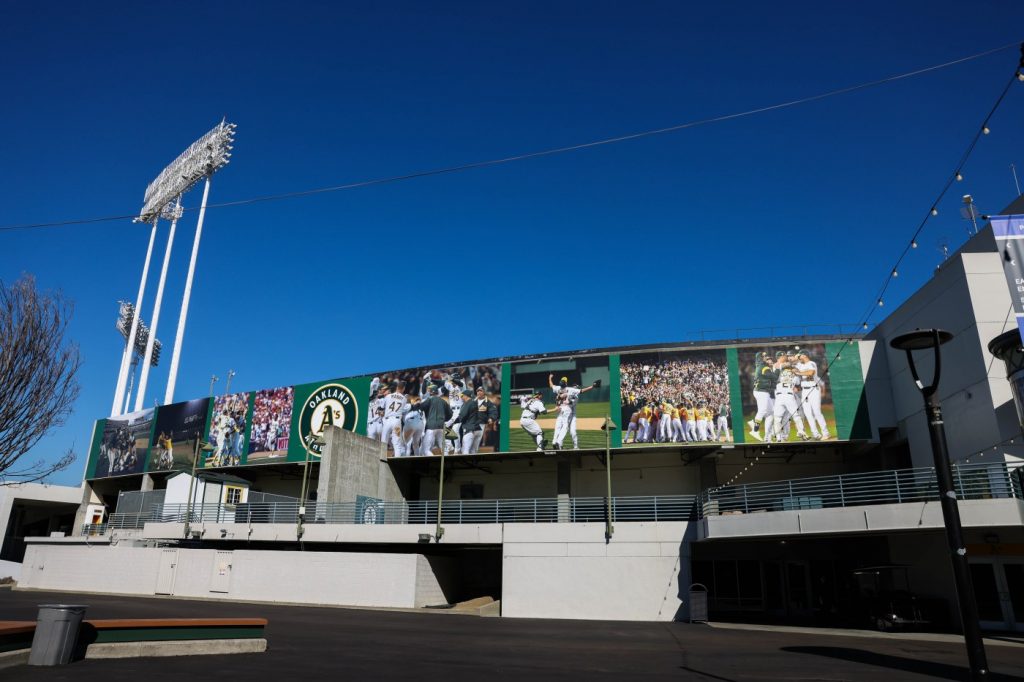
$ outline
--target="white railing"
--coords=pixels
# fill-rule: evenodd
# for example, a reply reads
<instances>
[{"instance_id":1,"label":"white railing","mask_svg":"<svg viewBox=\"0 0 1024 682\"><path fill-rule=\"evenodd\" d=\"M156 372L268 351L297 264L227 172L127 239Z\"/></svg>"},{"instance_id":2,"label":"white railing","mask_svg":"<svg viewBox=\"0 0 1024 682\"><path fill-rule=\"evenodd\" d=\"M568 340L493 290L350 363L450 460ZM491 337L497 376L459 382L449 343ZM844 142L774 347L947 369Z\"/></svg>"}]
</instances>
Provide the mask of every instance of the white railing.
<instances>
[{"instance_id":1,"label":"white railing","mask_svg":"<svg viewBox=\"0 0 1024 682\"><path fill-rule=\"evenodd\" d=\"M442 502L441 521L446 524L605 522L606 498L541 498L474 500L450 500ZM165 504L148 512L125 514L113 513L105 526L91 529L94 534L117 528L141 528L147 523L183 523L190 512L192 523L297 523L299 519L299 505L296 501L229 505L219 504L193 505L190 511L187 504ZM373 499L347 503L311 503L307 506L305 523L374 524L433 524L437 522L437 500L424 500L401 502L384 502ZM612 521L687 521L696 519L696 495L611 498Z\"/></svg>"},{"instance_id":2,"label":"white railing","mask_svg":"<svg viewBox=\"0 0 1024 682\"><path fill-rule=\"evenodd\" d=\"M726 486L705 490L701 495L700 513L701 517L732 513L766 512L915 502L938 499L937 481L934 468L905 469ZM1024 499L1022 488L1022 464L999 463L953 466L952 471L957 497L962 500L1015 498Z\"/></svg>"}]
</instances>

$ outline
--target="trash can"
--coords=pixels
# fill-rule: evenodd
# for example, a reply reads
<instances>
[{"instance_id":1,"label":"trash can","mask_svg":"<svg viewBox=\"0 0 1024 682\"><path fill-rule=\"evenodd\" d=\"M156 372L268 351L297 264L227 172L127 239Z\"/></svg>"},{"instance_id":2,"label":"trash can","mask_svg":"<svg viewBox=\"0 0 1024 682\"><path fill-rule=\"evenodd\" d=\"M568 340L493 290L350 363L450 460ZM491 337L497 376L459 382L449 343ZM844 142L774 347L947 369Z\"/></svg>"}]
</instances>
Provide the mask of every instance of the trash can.
<instances>
[{"instance_id":1,"label":"trash can","mask_svg":"<svg viewBox=\"0 0 1024 682\"><path fill-rule=\"evenodd\" d=\"M87 607L82 605L44 604L39 606L36 628L28 661L28 665L45 666L63 665L69 663L76 645L79 630Z\"/></svg>"}]
</instances>

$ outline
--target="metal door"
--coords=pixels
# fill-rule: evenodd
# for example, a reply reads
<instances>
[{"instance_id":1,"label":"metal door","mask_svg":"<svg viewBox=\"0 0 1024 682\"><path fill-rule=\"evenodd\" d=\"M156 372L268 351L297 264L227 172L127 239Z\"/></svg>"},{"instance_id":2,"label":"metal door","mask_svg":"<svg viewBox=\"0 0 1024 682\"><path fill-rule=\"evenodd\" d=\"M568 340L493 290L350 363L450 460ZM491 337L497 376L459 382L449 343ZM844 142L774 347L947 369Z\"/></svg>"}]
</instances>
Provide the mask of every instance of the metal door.
<instances>
[{"instance_id":1,"label":"metal door","mask_svg":"<svg viewBox=\"0 0 1024 682\"><path fill-rule=\"evenodd\" d=\"M970 567L975 596L978 607L980 624L983 629L997 630L1024 631L1024 563L1017 559L1008 559L996 557L979 557L971 561Z\"/></svg>"},{"instance_id":2,"label":"metal door","mask_svg":"<svg viewBox=\"0 0 1024 682\"><path fill-rule=\"evenodd\" d=\"M178 550L174 549L163 549L161 554L155 594L169 595L173 594L175 572L178 559Z\"/></svg>"},{"instance_id":3,"label":"metal door","mask_svg":"<svg viewBox=\"0 0 1024 682\"><path fill-rule=\"evenodd\" d=\"M229 551L218 551L215 555L211 580L210 592L227 593L230 591L230 587L233 557L233 552Z\"/></svg>"}]
</instances>

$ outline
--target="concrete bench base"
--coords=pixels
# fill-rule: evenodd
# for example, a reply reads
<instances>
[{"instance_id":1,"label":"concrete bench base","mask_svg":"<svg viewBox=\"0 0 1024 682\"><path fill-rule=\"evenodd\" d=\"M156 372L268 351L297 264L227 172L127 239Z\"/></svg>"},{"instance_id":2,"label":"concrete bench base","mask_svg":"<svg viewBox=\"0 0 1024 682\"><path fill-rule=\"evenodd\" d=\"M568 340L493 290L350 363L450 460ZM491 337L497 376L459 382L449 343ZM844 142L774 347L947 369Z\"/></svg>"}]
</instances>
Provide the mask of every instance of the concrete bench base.
<instances>
[{"instance_id":1,"label":"concrete bench base","mask_svg":"<svg viewBox=\"0 0 1024 682\"><path fill-rule=\"evenodd\" d=\"M192 640L95 643L88 646L85 653L85 659L104 659L146 657L157 657L261 653L267 651L267 640L262 638L251 638L247 639L214 639Z\"/></svg>"}]
</instances>

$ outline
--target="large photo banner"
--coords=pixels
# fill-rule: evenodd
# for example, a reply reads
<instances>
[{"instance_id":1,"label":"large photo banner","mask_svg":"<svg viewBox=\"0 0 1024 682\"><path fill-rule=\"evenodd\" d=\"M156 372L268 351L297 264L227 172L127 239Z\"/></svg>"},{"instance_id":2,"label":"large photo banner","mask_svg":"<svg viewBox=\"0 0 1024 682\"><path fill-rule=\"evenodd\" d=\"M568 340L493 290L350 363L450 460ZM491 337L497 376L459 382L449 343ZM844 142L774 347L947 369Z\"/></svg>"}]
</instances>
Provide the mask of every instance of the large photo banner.
<instances>
[{"instance_id":1,"label":"large photo banner","mask_svg":"<svg viewBox=\"0 0 1024 682\"><path fill-rule=\"evenodd\" d=\"M828 366L825 344L818 343L805 345L770 345L738 349L738 357L743 410L742 423L737 422L737 427L746 429L746 442L756 441L771 443L834 439L838 433L832 392L827 372Z\"/></svg>"},{"instance_id":2,"label":"large photo banner","mask_svg":"<svg viewBox=\"0 0 1024 682\"><path fill-rule=\"evenodd\" d=\"M369 388L370 401L367 420L366 435L386 443L388 457L491 453L498 450L503 409L502 403L501 366L480 364L425 368L384 373L371 378Z\"/></svg>"},{"instance_id":3,"label":"large photo banner","mask_svg":"<svg viewBox=\"0 0 1024 682\"><path fill-rule=\"evenodd\" d=\"M150 445L153 422L154 408L149 408L117 417L107 419L101 436L94 478L135 474L143 472Z\"/></svg>"},{"instance_id":4,"label":"large photo banner","mask_svg":"<svg viewBox=\"0 0 1024 682\"><path fill-rule=\"evenodd\" d=\"M239 466L245 460L247 418L249 414L251 393L243 392L218 396L214 399L208 441L215 449L202 462L202 466L208 468Z\"/></svg>"},{"instance_id":5,"label":"large photo banner","mask_svg":"<svg viewBox=\"0 0 1024 682\"><path fill-rule=\"evenodd\" d=\"M610 382L609 355L543 360L513 364L511 370L509 451L588 449L604 449L606 445L605 435L601 428L609 414L610 404Z\"/></svg>"},{"instance_id":6,"label":"large photo banner","mask_svg":"<svg viewBox=\"0 0 1024 682\"><path fill-rule=\"evenodd\" d=\"M620 379L622 443L624 447L658 444L688 444L732 442L734 425L730 407L730 383L725 349L708 350L684 350L647 353L623 354L620 360Z\"/></svg>"},{"instance_id":7,"label":"large photo banner","mask_svg":"<svg viewBox=\"0 0 1024 682\"><path fill-rule=\"evenodd\" d=\"M205 436L210 402L209 397L158 407L154 430L155 440L150 450L147 472L191 470L196 449L196 443ZM196 467L203 466L201 460Z\"/></svg>"},{"instance_id":8,"label":"large photo banner","mask_svg":"<svg viewBox=\"0 0 1024 682\"><path fill-rule=\"evenodd\" d=\"M264 464L287 458L294 400L294 387L288 386L257 391L254 396L246 464Z\"/></svg>"}]
</instances>

